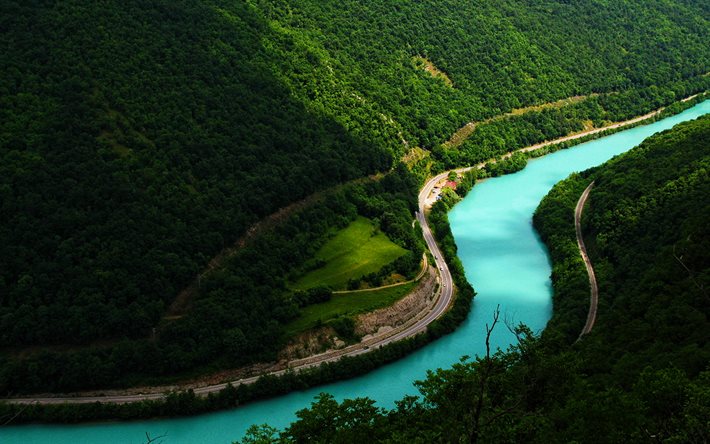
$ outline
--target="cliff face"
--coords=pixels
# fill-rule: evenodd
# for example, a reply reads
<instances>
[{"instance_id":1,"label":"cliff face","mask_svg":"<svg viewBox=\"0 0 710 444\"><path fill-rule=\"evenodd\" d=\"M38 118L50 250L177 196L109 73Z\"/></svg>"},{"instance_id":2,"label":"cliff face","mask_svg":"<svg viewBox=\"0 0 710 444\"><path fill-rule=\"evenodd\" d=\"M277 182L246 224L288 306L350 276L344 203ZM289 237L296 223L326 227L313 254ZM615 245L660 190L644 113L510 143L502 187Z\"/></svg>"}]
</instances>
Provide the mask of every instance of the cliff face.
<instances>
[{"instance_id":1,"label":"cliff face","mask_svg":"<svg viewBox=\"0 0 710 444\"><path fill-rule=\"evenodd\" d=\"M363 340L367 340L370 336L389 331L407 323L426 313L428 309L433 305L436 290L438 283L435 269L429 265L426 273L420 281L418 286L409 294L392 305L372 312L360 315L356 320L356 326L355 331L357 335L363 336Z\"/></svg>"}]
</instances>

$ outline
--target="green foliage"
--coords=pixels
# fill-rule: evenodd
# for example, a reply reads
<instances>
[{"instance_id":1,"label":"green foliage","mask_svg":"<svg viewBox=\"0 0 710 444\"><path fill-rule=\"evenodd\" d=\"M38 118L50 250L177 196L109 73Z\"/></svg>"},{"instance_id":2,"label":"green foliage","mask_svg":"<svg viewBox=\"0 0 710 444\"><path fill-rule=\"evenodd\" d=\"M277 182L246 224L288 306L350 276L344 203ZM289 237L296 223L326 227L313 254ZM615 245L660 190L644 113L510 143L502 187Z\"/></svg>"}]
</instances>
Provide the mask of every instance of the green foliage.
<instances>
[{"instance_id":1,"label":"green foliage","mask_svg":"<svg viewBox=\"0 0 710 444\"><path fill-rule=\"evenodd\" d=\"M297 412L298 420L283 432L282 438L289 442L307 442L327 444L334 443L349 443L370 441L378 435L379 419L383 409L374 406L374 401L364 398L359 398L338 403L331 395L322 393L309 409L304 409Z\"/></svg>"},{"instance_id":2,"label":"green foliage","mask_svg":"<svg viewBox=\"0 0 710 444\"><path fill-rule=\"evenodd\" d=\"M676 86L670 85L664 88L654 86L640 90L634 90L588 97L583 100L563 106L531 111L479 124L461 147L436 152L440 160L441 168L452 168L464 165L472 165L517 149L558 138L593 127L601 127L611 122L626 120L649 112L670 104L669 113L679 112L683 105L679 103L672 104L679 96L672 91ZM698 81L698 89L692 89L693 92L706 90L710 85L710 77L701 77Z\"/></svg>"},{"instance_id":3,"label":"green foliage","mask_svg":"<svg viewBox=\"0 0 710 444\"><path fill-rule=\"evenodd\" d=\"M313 304L326 302L331 300L333 292L329 287L319 287L311 288L305 291L298 291L294 293L293 299L299 307L302 307Z\"/></svg>"},{"instance_id":4,"label":"green foliage","mask_svg":"<svg viewBox=\"0 0 710 444\"><path fill-rule=\"evenodd\" d=\"M495 162L488 162L484 168L484 171L491 177L496 177L501 175L513 173L524 169L527 163L527 154L520 152L516 152L507 158L501 159Z\"/></svg>"},{"instance_id":5,"label":"green foliage","mask_svg":"<svg viewBox=\"0 0 710 444\"><path fill-rule=\"evenodd\" d=\"M553 267L551 277L554 285L553 302L554 311L550 323L556 326L545 335L562 335L556 339L569 343L576 338L583 326L587 317L589 295L587 271L579 254L574 225L574 210L579 197L590 181L577 174L574 174L567 179L556 184L540 204L533 215L533 224L547 247L552 260Z\"/></svg>"},{"instance_id":6,"label":"green foliage","mask_svg":"<svg viewBox=\"0 0 710 444\"><path fill-rule=\"evenodd\" d=\"M349 0L337 3L307 0L289 1L260 0L254 3L286 34L314 55L311 65L298 63L301 74L317 72L329 81L292 82L293 88L325 109L333 109L332 98L339 93L338 80L347 75L349 82L342 97L343 105L336 113L350 106L347 118L349 125L358 126L360 116L373 108L394 119L393 128L401 127L405 138L413 146L434 147L467 122L477 121L527 105L543 103L580 94L599 92L623 92L607 100L619 104L637 102L649 111L653 106L651 96L669 94L680 98L708 85L701 75L707 72L708 52L704 39L707 22L700 6L684 3L641 2L611 3L598 8L582 3L563 3L548 1L532 5L519 1L462 3L454 0L401 3L394 1L374 2ZM424 56L452 79L454 89L412 64L411 58ZM633 26L627 26L629 17L634 17ZM317 95L308 91L309 87L317 90Z\"/></svg>"},{"instance_id":7,"label":"green foliage","mask_svg":"<svg viewBox=\"0 0 710 444\"><path fill-rule=\"evenodd\" d=\"M12 2L3 4L3 32L13 35L4 57L10 65L3 73L2 181L9 194L3 199L2 262L4 306L12 311L18 327L2 329L4 344L84 343L116 335L140 337L156 325L165 307L219 249L232 243L256 219L319 188L389 167L389 156L382 146L361 144L338 125L303 108L263 63L270 59L259 41L259 35L270 35L265 21L243 4L234 6L240 26L218 18L214 6L181 2L127 3L118 8L72 2L59 5ZM118 38L130 29L130 38Z\"/></svg>"},{"instance_id":8,"label":"green foliage","mask_svg":"<svg viewBox=\"0 0 710 444\"><path fill-rule=\"evenodd\" d=\"M615 288L604 297L616 299L601 309L601 317L591 334L575 345L559 340L559 321L553 317L542 338L536 338L523 326L514 329L519 341L508 351L461 361L450 369L437 370L419 385L423 398L406 397L391 411L382 411L363 399L338 403L325 394L311 408L300 412L298 421L279 435L269 427L254 428L246 439L288 442L303 440L361 442L365 435L372 442L448 442L455 440L489 442L589 443L646 442L655 438L667 442L702 442L707 439L710 404L710 374L706 352L708 308L703 292L707 284L707 249L704 245L705 233L710 117L704 117L653 137L639 147L597 169L574 176L556 187L537 212L535 222L551 248L554 263L578 252L554 248L549 231L560 229L559 236L575 236L569 215L587 180L597 180L584 221L586 241L594 248L593 262L608 261L601 288ZM70 422L94 418L133 418L212 410L366 371L409 352L428 340L422 335L355 358L346 359L298 374L264 378L251 386L230 387L203 400L189 393L172 395L168 403L147 402L125 405L14 406L0 403L0 418ZM446 239L446 200L435 207L430 216L438 221L438 232ZM446 321L430 328L430 338L446 327ZM471 417L480 411L477 429L472 426ZM611 235L621 224L627 235ZM633 255L617 248L633 244ZM638 275L638 270L655 269L655 273ZM588 282L581 283L586 304ZM556 303L554 311L567 310ZM459 292L453 311L462 299Z\"/></svg>"},{"instance_id":9,"label":"green foliage","mask_svg":"<svg viewBox=\"0 0 710 444\"><path fill-rule=\"evenodd\" d=\"M266 424L260 425L253 425L248 428L244 436L240 442L242 444L270 444L276 442L276 435L278 431L277 429Z\"/></svg>"},{"instance_id":10,"label":"green foliage","mask_svg":"<svg viewBox=\"0 0 710 444\"><path fill-rule=\"evenodd\" d=\"M571 341L580 330L586 316L588 293L586 274L577 250L573 225L573 211L577 199L590 180L596 180L583 219L584 234L600 287L599 311L594 331L580 343L578 354L580 373L593 375L589 385L611 387L601 395L602 408L585 403L577 395L576 406L569 400L569 414L578 417L581 411L589 412L610 433L598 439L613 442L623 439L643 440L652 435L675 442L674 436L698 437L703 433L696 406L686 419L682 419L689 403L688 392L708 384L701 372L707 369L710 356L707 350L708 308L703 288L707 286L707 231L708 209L705 203L710 187L708 179L710 119L706 116L650 138L638 147L598 168L571 177L557 185L543 201L536 212L534 222L552 255L555 314L543 336L551 343L565 338L563 342ZM592 432L593 423L577 420L576 435ZM686 436L686 420L693 424Z\"/></svg>"},{"instance_id":11,"label":"green foliage","mask_svg":"<svg viewBox=\"0 0 710 444\"><path fill-rule=\"evenodd\" d=\"M475 184L476 180L480 178L484 175L481 171L477 169L473 169L465 172L459 181L457 185L456 191L459 196L464 197L468 194Z\"/></svg>"},{"instance_id":12,"label":"green foliage","mask_svg":"<svg viewBox=\"0 0 710 444\"><path fill-rule=\"evenodd\" d=\"M323 245L332 227L343 227L356 217L359 205L368 217L381 218L384 213L392 214L391 223L382 229L384 233L421 258L422 246L411 224L412 214L410 208L415 206L416 185L407 169L397 168L380 181L351 184L326 195L323 199L293 214L286 220L252 240L228 259L221 268L204 275L188 316L164 324L158 329L156 340L123 340L107 346L74 350L70 352L49 349L22 357L11 356L3 363L5 371L0 379L0 389L20 391L58 390L69 391L88 387L156 383L158 378L176 374L191 375L196 371L211 371L215 368L240 365L259 360L273 360L284 335L283 326L299 316L299 303L285 283L284 276L295 273ZM396 271L413 276L418 268L418 260L411 260L408 253L389 267L388 274ZM399 290L385 294L356 308L377 307L391 303L402 295Z\"/></svg>"},{"instance_id":13,"label":"green foliage","mask_svg":"<svg viewBox=\"0 0 710 444\"><path fill-rule=\"evenodd\" d=\"M432 150L433 170L502 154L521 144L579 129L581 120L612 120L646 111L708 87L707 11L693 2L629 1L598 5L579 3L504 1L372 1L256 0L248 2L166 0L111 2L9 0L0 4L0 36L4 64L0 77L0 291L1 391L45 391L123 385L209 366L238 365L274 356L284 326L299 312L286 285L323 244L327 230L346 226L358 214L373 219L394 243L410 251L393 266L400 274L411 275L424 249L410 223L416 206L417 179L392 162L412 145ZM335 201L298 214L278 232L265 235L204 277L180 319L164 320L168 308L220 251L235 244L254 222L299 199L337 184L392 169L380 182L354 185ZM458 152L447 152L439 147L458 127L524 106L592 92L602 95L559 110L548 110L485 128ZM454 88L414 66L413 56L423 56L451 78Z\"/></svg>"},{"instance_id":14,"label":"green foliage","mask_svg":"<svg viewBox=\"0 0 710 444\"><path fill-rule=\"evenodd\" d=\"M338 317L329 322L330 326L332 326L339 337L348 341L355 341L359 339L355 334L355 323L352 317L347 316L342 317Z\"/></svg>"}]
</instances>

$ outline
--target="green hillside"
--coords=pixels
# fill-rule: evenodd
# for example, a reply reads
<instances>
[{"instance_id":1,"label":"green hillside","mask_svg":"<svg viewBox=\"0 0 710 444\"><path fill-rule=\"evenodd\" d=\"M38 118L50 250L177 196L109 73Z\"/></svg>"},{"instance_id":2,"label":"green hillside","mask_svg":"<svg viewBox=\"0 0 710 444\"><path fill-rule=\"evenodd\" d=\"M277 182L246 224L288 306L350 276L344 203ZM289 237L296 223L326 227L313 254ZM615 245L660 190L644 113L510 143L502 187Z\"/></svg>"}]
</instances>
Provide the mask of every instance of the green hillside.
<instances>
[{"instance_id":1,"label":"green hillside","mask_svg":"<svg viewBox=\"0 0 710 444\"><path fill-rule=\"evenodd\" d=\"M286 284L317 251L330 227L343 227L359 215L380 220L383 231L408 252L401 268L413 270L421 252L409 223L415 208L416 180L407 170L392 168L411 147L423 147L434 169L471 162L525 143L578 129L587 119L598 123L640 114L708 88L710 9L702 2L641 1L593 3L502 1L365 1L277 0L27 1L10 0L0 3L0 335L0 392L60 390L130 384L179 372L193 372L273 358L282 338L283 327L298 314ZM379 172L386 173L384 184L355 185L333 200L303 209L282 231L248 245L216 270L204 273L211 259L240 239L254 222L308 195ZM485 129L457 151L440 147L459 127L523 107L596 92L601 94L570 106L536 112L509 125ZM169 306L188 290L186 310L173 314ZM426 168L414 164L413 172L420 179ZM422 57L431 62L430 71L421 68Z\"/></svg>"}]
</instances>

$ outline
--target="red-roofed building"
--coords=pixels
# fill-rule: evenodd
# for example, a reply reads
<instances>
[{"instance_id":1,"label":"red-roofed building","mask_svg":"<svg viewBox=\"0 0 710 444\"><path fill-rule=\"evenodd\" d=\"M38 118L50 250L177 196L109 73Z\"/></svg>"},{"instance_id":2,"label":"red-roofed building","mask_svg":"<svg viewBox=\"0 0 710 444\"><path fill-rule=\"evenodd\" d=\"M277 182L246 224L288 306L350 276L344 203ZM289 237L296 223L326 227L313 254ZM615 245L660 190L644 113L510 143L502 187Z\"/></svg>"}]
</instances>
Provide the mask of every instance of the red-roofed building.
<instances>
[{"instance_id":1,"label":"red-roofed building","mask_svg":"<svg viewBox=\"0 0 710 444\"><path fill-rule=\"evenodd\" d=\"M456 189L457 185L457 183L453 181L447 181L444 186L446 188L450 188L454 190Z\"/></svg>"}]
</instances>

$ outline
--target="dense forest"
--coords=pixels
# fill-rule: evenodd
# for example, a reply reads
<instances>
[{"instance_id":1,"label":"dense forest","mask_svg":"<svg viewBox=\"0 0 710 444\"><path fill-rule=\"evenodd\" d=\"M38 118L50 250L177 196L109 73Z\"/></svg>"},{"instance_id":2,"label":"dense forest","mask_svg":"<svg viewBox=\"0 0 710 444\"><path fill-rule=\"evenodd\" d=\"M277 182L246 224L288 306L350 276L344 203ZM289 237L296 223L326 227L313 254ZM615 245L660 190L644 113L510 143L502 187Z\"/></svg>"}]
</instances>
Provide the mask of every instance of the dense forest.
<instances>
[{"instance_id":1,"label":"dense forest","mask_svg":"<svg viewBox=\"0 0 710 444\"><path fill-rule=\"evenodd\" d=\"M127 384L204 367L238 365L273 356L281 343L282 327L299 309L283 279L298 270L332 229L360 215L377 218L389 236L411 252L399 267L411 268L421 247L405 220L413 218L418 177L395 165L410 148L421 147L431 154L434 170L499 154L521 144L579 129L583 121L598 123L643 113L708 88L710 10L696 2L633 1L594 5L579 3L507 1L321 1L307 0L92 2L78 0L29 2L9 0L0 5L0 210L0 392L60 390ZM237 241L252 224L288 204L330 187L379 172L387 174L380 182L355 184L333 199L305 209L278 232L264 236L204 279L187 313L166 323L163 316L175 297L204 271L211 258ZM490 124L456 152L440 147L458 127L525 106L590 94L600 94L568 108L541 111L506 124ZM449 83L424 71L417 61L425 58L447 75Z\"/></svg>"},{"instance_id":2,"label":"dense forest","mask_svg":"<svg viewBox=\"0 0 710 444\"><path fill-rule=\"evenodd\" d=\"M710 116L706 116L651 137L633 150L596 168L570 177L554 187L535 212L535 224L552 253L555 315L540 337L534 337L524 325L514 328L519 341L509 349L462 360L449 369L431 371L426 379L417 383L421 396L404 398L389 412L362 398L340 402L323 393L309 408L298 412L298 419L282 432L265 425L252 427L242 442L318 442L322 443L387 442L476 442L603 443L636 442L703 443L710 437L710 304L706 293L710 280L710 235L708 231L710 183ZM596 325L590 334L575 342L584 323L589 297L588 283L575 241L574 208L581 191L594 179L595 185L583 217L583 229L600 285L600 304ZM495 313L490 328L506 328Z\"/></svg>"}]
</instances>

